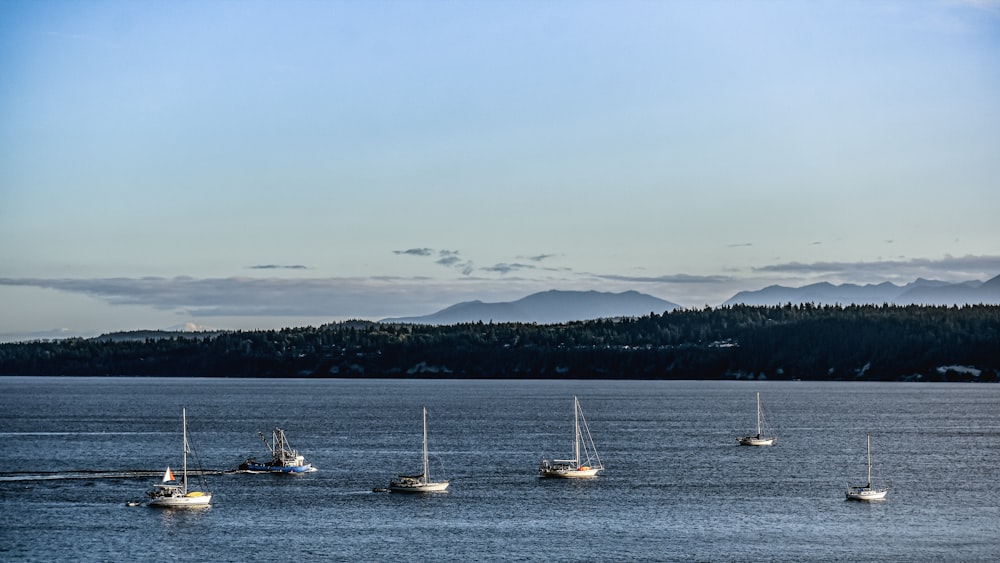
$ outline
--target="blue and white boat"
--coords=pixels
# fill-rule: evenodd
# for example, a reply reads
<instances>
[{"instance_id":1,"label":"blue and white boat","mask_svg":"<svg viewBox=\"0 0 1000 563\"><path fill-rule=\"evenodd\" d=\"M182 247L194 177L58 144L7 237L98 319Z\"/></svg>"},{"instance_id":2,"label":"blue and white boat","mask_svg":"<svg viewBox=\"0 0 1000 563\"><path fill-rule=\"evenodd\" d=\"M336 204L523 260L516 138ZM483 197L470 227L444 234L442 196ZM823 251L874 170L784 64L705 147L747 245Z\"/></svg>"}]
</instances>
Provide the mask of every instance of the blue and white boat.
<instances>
[{"instance_id":1,"label":"blue and white boat","mask_svg":"<svg viewBox=\"0 0 1000 563\"><path fill-rule=\"evenodd\" d=\"M310 472L318 470L310 463L305 461L304 457L296 450L292 448L285 437L284 430L275 427L270 443L263 433L259 433L260 437L271 452L272 459L262 463L251 457L238 467L240 471L252 473L299 473Z\"/></svg>"}]
</instances>

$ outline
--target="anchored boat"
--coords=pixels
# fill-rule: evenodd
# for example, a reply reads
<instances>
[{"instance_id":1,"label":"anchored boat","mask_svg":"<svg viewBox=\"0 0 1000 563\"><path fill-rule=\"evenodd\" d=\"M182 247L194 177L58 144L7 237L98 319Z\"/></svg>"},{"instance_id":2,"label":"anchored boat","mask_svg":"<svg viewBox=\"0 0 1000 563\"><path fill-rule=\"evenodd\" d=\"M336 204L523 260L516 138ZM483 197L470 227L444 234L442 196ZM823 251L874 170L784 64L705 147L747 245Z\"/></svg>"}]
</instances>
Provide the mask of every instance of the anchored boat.
<instances>
[{"instance_id":1,"label":"anchored boat","mask_svg":"<svg viewBox=\"0 0 1000 563\"><path fill-rule=\"evenodd\" d=\"M397 478L390 481L389 492L404 493L442 492L446 490L449 484L448 480L435 482L430 480L429 473L427 430L427 410L425 406L423 409L423 445L422 456L423 470L421 474L409 476L402 475Z\"/></svg>"},{"instance_id":2,"label":"anchored boat","mask_svg":"<svg viewBox=\"0 0 1000 563\"><path fill-rule=\"evenodd\" d=\"M762 432L762 424L764 424L764 415L761 406L759 391L756 395L757 399L757 433L753 436L746 436L737 438L740 445L749 446L770 446L776 441L776 437L772 436L765 436Z\"/></svg>"},{"instance_id":3,"label":"anchored boat","mask_svg":"<svg viewBox=\"0 0 1000 563\"><path fill-rule=\"evenodd\" d=\"M539 468L539 477L576 478L591 478L596 476L598 472L604 469L598 454L577 397L574 395L574 435L573 442L574 458L567 460L554 460L542 459Z\"/></svg>"},{"instance_id":4,"label":"anchored boat","mask_svg":"<svg viewBox=\"0 0 1000 563\"><path fill-rule=\"evenodd\" d=\"M871 469L871 458L870 433L867 436L867 483L863 486L848 486L846 493L846 500L863 501L870 501L883 500L887 496L888 488L876 488L872 486Z\"/></svg>"},{"instance_id":5,"label":"anchored boat","mask_svg":"<svg viewBox=\"0 0 1000 563\"><path fill-rule=\"evenodd\" d=\"M298 451L292 448L288 442L282 429L274 428L270 443L263 433L258 434L270 451L272 456L271 460L264 462L259 462L254 458L249 458L239 466L239 470L254 473L297 473L310 472L318 470L310 463L305 461L304 456L300 455Z\"/></svg>"}]
</instances>

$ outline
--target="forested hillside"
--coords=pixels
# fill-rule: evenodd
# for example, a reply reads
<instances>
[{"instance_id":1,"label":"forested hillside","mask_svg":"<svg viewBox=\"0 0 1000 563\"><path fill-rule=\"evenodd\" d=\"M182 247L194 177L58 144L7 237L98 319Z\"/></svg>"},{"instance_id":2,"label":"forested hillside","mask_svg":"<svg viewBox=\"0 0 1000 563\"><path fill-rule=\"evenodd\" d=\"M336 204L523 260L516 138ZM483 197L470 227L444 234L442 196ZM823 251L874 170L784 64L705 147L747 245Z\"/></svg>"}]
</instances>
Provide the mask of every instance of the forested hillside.
<instances>
[{"instance_id":1,"label":"forested hillside","mask_svg":"<svg viewBox=\"0 0 1000 563\"><path fill-rule=\"evenodd\" d=\"M737 306L675 311L635 318L548 325L475 323L439 326L352 322L275 331L237 331L208 336L175 334L159 337L83 339L0 344L0 375L108 375L257 377L417 377L502 378L703 379L735 378L941 381L945 380L1000 381L1000 306L929 307L925 306L818 306L806 304L777 307Z\"/></svg>"}]
</instances>

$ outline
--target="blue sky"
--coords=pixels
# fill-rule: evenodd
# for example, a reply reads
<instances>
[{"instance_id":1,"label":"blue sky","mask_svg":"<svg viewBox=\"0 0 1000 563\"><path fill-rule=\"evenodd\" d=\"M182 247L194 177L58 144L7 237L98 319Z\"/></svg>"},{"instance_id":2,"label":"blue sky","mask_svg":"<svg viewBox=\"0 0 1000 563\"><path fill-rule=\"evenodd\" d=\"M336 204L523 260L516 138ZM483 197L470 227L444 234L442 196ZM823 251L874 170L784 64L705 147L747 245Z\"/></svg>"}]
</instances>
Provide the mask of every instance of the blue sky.
<instances>
[{"instance_id":1,"label":"blue sky","mask_svg":"<svg viewBox=\"0 0 1000 563\"><path fill-rule=\"evenodd\" d=\"M699 2L401 2L3 2L0 11L0 340L191 326L244 329L315 325L332 320L427 314L462 300L502 301L549 289L638 290L690 307L719 304L739 290L782 284L908 282L918 277L955 281L992 278L1000 271L1000 3L991 1L732 2Z\"/></svg>"}]
</instances>

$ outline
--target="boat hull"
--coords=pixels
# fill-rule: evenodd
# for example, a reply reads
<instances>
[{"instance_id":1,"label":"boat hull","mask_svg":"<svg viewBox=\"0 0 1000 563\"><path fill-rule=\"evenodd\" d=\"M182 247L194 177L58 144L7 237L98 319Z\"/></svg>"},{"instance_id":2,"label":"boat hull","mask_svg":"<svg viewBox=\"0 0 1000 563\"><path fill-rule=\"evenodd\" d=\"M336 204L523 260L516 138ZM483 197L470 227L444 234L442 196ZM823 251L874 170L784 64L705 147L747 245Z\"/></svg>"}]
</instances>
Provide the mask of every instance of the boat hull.
<instances>
[{"instance_id":1,"label":"boat hull","mask_svg":"<svg viewBox=\"0 0 1000 563\"><path fill-rule=\"evenodd\" d=\"M776 438L768 438L746 437L742 437L737 439L740 445L747 446L754 446L758 447L765 446L771 446L775 442Z\"/></svg>"},{"instance_id":2,"label":"boat hull","mask_svg":"<svg viewBox=\"0 0 1000 563\"><path fill-rule=\"evenodd\" d=\"M598 472L602 470L602 467L575 466L562 464L554 464L544 460L539 467L539 476L545 478L558 478L573 479L592 478L597 476Z\"/></svg>"},{"instance_id":3,"label":"boat hull","mask_svg":"<svg viewBox=\"0 0 1000 563\"><path fill-rule=\"evenodd\" d=\"M282 473L293 474L317 471L311 464L292 466L283 466L246 462L239 467L241 471L256 473Z\"/></svg>"},{"instance_id":4,"label":"boat hull","mask_svg":"<svg viewBox=\"0 0 1000 563\"><path fill-rule=\"evenodd\" d=\"M416 493L439 492L445 492L450 482L445 481L443 482L434 482L410 484L404 483L390 483L389 492L394 493Z\"/></svg>"},{"instance_id":5,"label":"boat hull","mask_svg":"<svg viewBox=\"0 0 1000 563\"><path fill-rule=\"evenodd\" d=\"M155 498L149 501L148 506L160 508L197 508L210 506L211 500L211 495L201 493L193 495L189 493L188 495Z\"/></svg>"},{"instance_id":6,"label":"boat hull","mask_svg":"<svg viewBox=\"0 0 1000 563\"><path fill-rule=\"evenodd\" d=\"M564 470L544 471L538 474L542 477L555 477L561 479L589 479L597 477L597 469L588 469L583 471L576 469L568 469Z\"/></svg>"},{"instance_id":7,"label":"boat hull","mask_svg":"<svg viewBox=\"0 0 1000 563\"><path fill-rule=\"evenodd\" d=\"M887 495L888 489L876 489L864 488L862 489L849 489L846 493L846 500L863 502L884 500Z\"/></svg>"}]
</instances>

